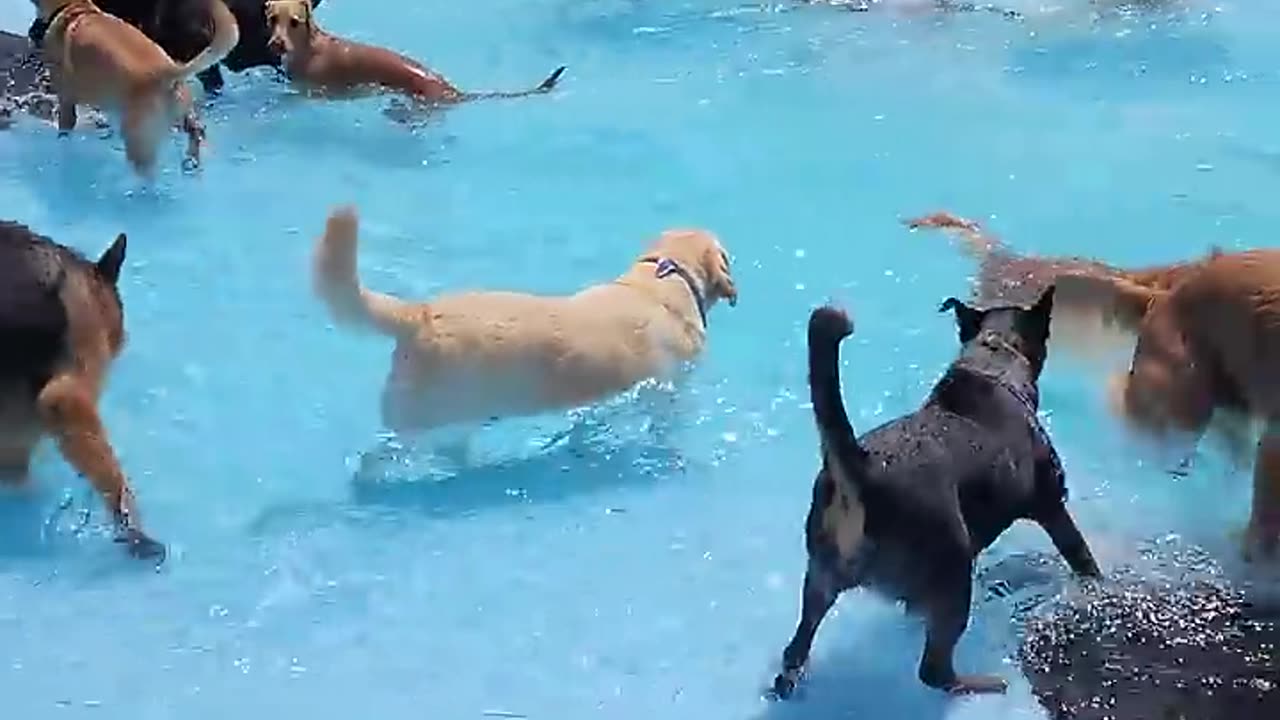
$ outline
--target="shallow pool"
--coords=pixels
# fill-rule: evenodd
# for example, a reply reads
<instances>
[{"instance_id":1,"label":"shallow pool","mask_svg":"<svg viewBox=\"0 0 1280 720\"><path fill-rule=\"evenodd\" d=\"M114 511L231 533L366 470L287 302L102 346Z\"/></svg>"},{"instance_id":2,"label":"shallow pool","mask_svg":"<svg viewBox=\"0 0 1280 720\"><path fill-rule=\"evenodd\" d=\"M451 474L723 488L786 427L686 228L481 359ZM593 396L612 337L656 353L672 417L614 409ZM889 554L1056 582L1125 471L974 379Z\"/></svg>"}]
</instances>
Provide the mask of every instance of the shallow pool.
<instances>
[{"instance_id":1,"label":"shallow pool","mask_svg":"<svg viewBox=\"0 0 1280 720\"><path fill-rule=\"evenodd\" d=\"M803 698L785 705L760 699L795 622L804 556L801 530L817 459L803 365L803 325L812 306L836 298L854 311L859 331L846 346L845 390L860 430L915 407L956 349L952 319L935 311L944 296L966 294L971 264L942 238L905 232L900 217L943 207L983 219L1017 248L1137 263L1184 258L1216 243L1230 248L1270 244L1278 222L1279 10L1260 3L1177 4L1173 9L1090 22L1082 0L1055 11L1024 1L1022 23L991 14L929 17L723 0L503 0L397 3L327 0L318 15L330 30L409 51L468 89L520 87L567 63L562 88L549 97L462 106L413 131L386 121L381 100L327 105L290 102L266 75L234 76L224 97L206 111L212 149L199 175L182 175L176 136L155 187L142 189L128 171L119 141L84 128L68 141L32 121L0 134L0 213L94 254L122 229L131 237L123 288L130 339L103 404L107 422L154 535L171 545L168 565L153 574L108 543L95 498L49 448L39 456L33 490L0 496L0 693L6 718L175 718L288 717L787 720L793 718L1041 718L1014 660L1018 627L999 598L980 602L958 658L966 668L1001 671L1013 681L1009 696L947 702L914 680L922 633L895 608L853 593L821 632ZM309 290L310 245L332 204L356 203L365 221L360 259L369 285L413 297L476 286L562 293L618 274L661 228L692 224L714 229L732 251L742 302L714 309L705 361L679 390L679 421L659 444L644 429L645 403L626 399L574 417L570 439L544 447L548 429L516 423L490 432L491 463L441 479L426 466L375 483L353 482L359 456L378 442L377 396L391 349L383 339L335 330ZM1231 533L1247 516L1249 479L1208 454L1189 477L1176 481L1104 411L1099 370L1052 356L1043 383L1043 409L1068 470L1074 511L1105 566L1127 562L1141 542L1176 534L1234 563ZM1050 547L1035 527L1017 527L982 562ZM26 30L27 0L0 0L0 28ZM95 514L87 531L55 512L66 493Z\"/></svg>"}]
</instances>

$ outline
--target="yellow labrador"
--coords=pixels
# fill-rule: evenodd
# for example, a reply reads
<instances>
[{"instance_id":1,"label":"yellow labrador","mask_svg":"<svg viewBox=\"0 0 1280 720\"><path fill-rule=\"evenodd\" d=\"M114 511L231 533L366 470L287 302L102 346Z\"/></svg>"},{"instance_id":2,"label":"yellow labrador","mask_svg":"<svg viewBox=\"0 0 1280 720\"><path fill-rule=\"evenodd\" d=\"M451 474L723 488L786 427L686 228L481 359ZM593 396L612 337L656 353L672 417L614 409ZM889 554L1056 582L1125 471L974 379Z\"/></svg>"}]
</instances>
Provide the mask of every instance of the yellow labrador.
<instances>
[{"instance_id":1,"label":"yellow labrador","mask_svg":"<svg viewBox=\"0 0 1280 720\"><path fill-rule=\"evenodd\" d=\"M316 290L338 322L371 329L397 340L390 373L382 394L382 422L394 431L414 431L581 406L626 390L645 379L666 376L701 353L706 341L706 312L722 298L735 306L738 295L726 254L715 235L703 230L668 230L618 278L563 298L499 291L461 293L422 303L408 302L364 288L358 279L356 258L358 221L354 209L342 208L332 213L316 249L314 275Z\"/></svg>"}]
</instances>

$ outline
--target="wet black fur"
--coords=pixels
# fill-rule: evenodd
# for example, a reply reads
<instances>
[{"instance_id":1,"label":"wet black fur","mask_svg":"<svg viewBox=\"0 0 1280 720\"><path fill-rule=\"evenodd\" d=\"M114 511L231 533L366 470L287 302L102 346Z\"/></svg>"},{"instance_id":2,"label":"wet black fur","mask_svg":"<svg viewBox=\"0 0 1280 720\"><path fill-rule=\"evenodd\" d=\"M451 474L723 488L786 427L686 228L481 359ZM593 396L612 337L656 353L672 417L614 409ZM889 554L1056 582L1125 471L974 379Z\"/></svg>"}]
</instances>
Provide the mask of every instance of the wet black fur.
<instances>
[{"instance_id":1,"label":"wet black fur","mask_svg":"<svg viewBox=\"0 0 1280 720\"><path fill-rule=\"evenodd\" d=\"M19 223L0 220L0 382L29 388L33 400L69 357L67 309L61 297L62 287L69 273L94 273L109 289L119 307L121 298L115 288L123 255L123 245L108 251L99 262L94 263L72 249L61 245Z\"/></svg>"},{"instance_id":2,"label":"wet black fur","mask_svg":"<svg viewBox=\"0 0 1280 720\"><path fill-rule=\"evenodd\" d=\"M805 532L809 559L800 624L786 650L774 690L781 698L790 694L806 661L820 622L841 592L862 584L906 603L908 610L923 616L928 634L919 671L920 680L933 687L956 689L960 677L953 668L953 651L968 622L975 557L1020 518L1040 523L1076 574L1098 576L1097 564L1066 508L1065 475L1059 458L1035 414L1038 404L1038 379L1046 357L1052 301L1052 288L1030 309L1007 306L980 311L952 298L941 309L955 311L962 350L918 411L876 428L859 439L850 424L840 395L839 342L852 333L852 324L842 312L829 308L816 309L809 322L810 388L824 451ZM823 525L824 510L841 495L859 499L866 510L864 540L852 557L843 557Z\"/></svg>"}]
</instances>

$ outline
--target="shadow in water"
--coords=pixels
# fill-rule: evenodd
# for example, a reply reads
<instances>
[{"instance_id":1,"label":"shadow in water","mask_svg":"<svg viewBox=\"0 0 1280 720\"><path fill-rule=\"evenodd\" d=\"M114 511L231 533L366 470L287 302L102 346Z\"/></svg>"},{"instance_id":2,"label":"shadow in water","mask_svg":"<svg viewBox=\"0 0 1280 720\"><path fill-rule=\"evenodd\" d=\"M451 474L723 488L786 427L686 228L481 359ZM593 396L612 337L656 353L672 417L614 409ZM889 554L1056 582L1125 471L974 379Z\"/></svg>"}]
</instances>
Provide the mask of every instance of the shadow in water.
<instances>
[{"instance_id":1,"label":"shadow in water","mask_svg":"<svg viewBox=\"0 0 1280 720\"><path fill-rule=\"evenodd\" d=\"M416 509L430 514L449 515L467 514L489 508L560 501L575 496L653 482L683 471L685 463L679 452L662 444L640 440L612 442L591 431L600 429L591 425L578 425L568 435L536 455L502 461L489 465L465 468L442 476L391 480L358 476L351 482L351 499L358 505Z\"/></svg>"},{"instance_id":2,"label":"shadow in water","mask_svg":"<svg viewBox=\"0 0 1280 720\"><path fill-rule=\"evenodd\" d=\"M687 471L691 461L670 442L678 426L678 397L665 391L641 390L611 406L591 409L571 416L571 425L550 437L540 436L518 453L502 452L502 459L479 461L458 458L464 451L449 452L448 446L420 444L404 446L388 439L362 456L357 470L348 477L348 505L284 503L268 507L251 525L255 533L276 525L294 526L301 517L308 523L367 521L407 512L439 517L466 516L490 510L559 502L576 497L668 480ZM510 430L512 421L502 421L504 438L523 436Z\"/></svg>"},{"instance_id":3,"label":"shadow in water","mask_svg":"<svg viewBox=\"0 0 1280 720\"><path fill-rule=\"evenodd\" d=\"M840 647L815 655L809 670L793 697L787 700L769 700L762 712L754 716L752 720L834 720L848 718L909 718L913 720L940 720L946 716L949 697L922 685L915 674L920 646L903 641L902 623L881 622L857 632L857 637L841 643ZM921 642L924 635L920 633L908 636ZM779 658L786 637L778 645Z\"/></svg>"}]
</instances>

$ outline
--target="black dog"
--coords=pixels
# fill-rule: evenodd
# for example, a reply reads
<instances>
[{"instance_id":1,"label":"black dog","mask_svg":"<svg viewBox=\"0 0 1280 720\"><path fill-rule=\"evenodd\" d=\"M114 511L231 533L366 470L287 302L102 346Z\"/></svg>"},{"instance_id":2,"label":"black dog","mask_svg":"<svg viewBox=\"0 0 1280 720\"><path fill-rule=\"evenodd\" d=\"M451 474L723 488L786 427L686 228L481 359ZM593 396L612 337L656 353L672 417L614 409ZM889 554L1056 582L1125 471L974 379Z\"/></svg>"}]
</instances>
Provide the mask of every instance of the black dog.
<instances>
[{"instance_id":1,"label":"black dog","mask_svg":"<svg viewBox=\"0 0 1280 720\"><path fill-rule=\"evenodd\" d=\"M1065 474L1050 440L1037 419L1038 379L1046 358L1053 293L1051 287L1030 310L1007 305L980 312L951 297L941 308L955 311L962 349L921 409L856 438L842 402L838 364L840 340L852 334L852 323L842 311L822 307L812 314L808 329L810 390L821 441L822 463L805 529L809 557L799 625L783 656L783 671L775 678L774 691L780 698L790 695L800 677L818 627L841 591L864 584L899 600L926 620L926 642L918 676L926 685L954 693L1004 692L1005 681L993 676L957 675L953 665L954 648L968 623L975 558L1019 518L1039 522L1076 574L1099 576L1097 564L1066 508Z\"/></svg>"},{"instance_id":2,"label":"black dog","mask_svg":"<svg viewBox=\"0 0 1280 720\"><path fill-rule=\"evenodd\" d=\"M208 8L208 0L94 0L98 7L138 28L177 62L187 62L209 45L212 39L212 23ZM236 18L240 34L238 45L221 63L234 72L241 72L256 67L281 67L281 59L267 49L269 34L265 13L265 0L223 0ZM224 86L224 79L217 65L198 76L206 92L216 93ZM47 29L44 22L37 18L29 29L29 37L38 47ZM312 0L313 7L319 6L322 0Z\"/></svg>"}]
</instances>

